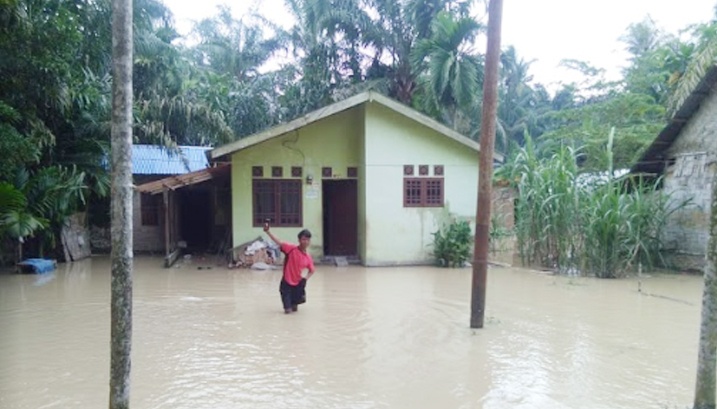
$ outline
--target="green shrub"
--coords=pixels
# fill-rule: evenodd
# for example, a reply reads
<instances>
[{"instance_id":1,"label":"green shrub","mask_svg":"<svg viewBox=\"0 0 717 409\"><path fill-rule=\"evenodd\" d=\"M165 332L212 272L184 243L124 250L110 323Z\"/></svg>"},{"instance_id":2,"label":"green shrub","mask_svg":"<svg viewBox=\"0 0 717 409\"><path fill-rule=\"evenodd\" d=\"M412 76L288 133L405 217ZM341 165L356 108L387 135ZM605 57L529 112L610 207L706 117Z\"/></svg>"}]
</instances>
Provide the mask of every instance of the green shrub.
<instances>
[{"instance_id":1,"label":"green shrub","mask_svg":"<svg viewBox=\"0 0 717 409\"><path fill-rule=\"evenodd\" d=\"M471 253L471 248L473 241L473 236L468 221L453 221L452 223L437 232L433 233L434 239L434 249L433 254L438 264L445 267L462 267L469 258Z\"/></svg>"}]
</instances>

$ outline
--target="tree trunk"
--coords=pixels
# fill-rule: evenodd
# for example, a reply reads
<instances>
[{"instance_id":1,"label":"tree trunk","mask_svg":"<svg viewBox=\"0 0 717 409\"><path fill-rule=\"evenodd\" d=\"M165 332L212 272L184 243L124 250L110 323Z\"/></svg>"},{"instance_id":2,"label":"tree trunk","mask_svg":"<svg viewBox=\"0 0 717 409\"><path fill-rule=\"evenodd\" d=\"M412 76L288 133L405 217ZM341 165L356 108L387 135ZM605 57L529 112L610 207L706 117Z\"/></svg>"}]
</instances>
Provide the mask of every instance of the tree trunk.
<instances>
[{"instance_id":1,"label":"tree trunk","mask_svg":"<svg viewBox=\"0 0 717 409\"><path fill-rule=\"evenodd\" d=\"M130 395L131 344L132 326L132 270L133 266L132 239L132 182L131 165L133 88L132 87L133 50L132 19L132 0L112 0L112 50L113 66L111 147L112 151L111 235L112 239L111 264L111 361L109 409L129 409Z\"/></svg>"},{"instance_id":2,"label":"tree trunk","mask_svg":"<svg viewBox=\"0 0 717 409\"><path fill-rule=\"evenodd\" d=\"M715 409L716 370L717 362L717 276L715 268L717 267L717 177L712 183L712 195L710 225L710 233L704 277L704 283L700 334L694 409Z\"/></svg>"}]
</instances>

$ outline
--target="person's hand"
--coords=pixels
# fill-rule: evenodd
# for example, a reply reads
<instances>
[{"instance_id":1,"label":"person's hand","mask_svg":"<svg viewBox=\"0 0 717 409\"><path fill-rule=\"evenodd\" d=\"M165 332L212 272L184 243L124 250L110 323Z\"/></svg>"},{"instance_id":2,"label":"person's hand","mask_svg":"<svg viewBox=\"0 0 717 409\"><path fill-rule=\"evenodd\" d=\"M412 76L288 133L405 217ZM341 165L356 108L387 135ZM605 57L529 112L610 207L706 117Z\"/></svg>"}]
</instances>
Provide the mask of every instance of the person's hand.
<instances>
[{"instance_id":1,"label":"person's hand","mask_svg":"<svg viewBox=\"0 0 717 409\"><path fill-rule=\"evenodd\" d=\"M268 233L270 229L269 223L265 223L263 229L263 231Z\"/></svg>"}]
</instances>

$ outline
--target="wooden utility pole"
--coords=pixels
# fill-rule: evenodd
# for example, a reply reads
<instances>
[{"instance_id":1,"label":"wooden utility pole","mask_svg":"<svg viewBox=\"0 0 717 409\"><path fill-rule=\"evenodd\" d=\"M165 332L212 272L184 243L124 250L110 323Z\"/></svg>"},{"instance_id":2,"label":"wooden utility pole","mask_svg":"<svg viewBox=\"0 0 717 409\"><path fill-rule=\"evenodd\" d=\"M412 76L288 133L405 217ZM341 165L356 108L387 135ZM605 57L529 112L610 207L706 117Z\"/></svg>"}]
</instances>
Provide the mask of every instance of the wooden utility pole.
<instances>
[{"instance_id":1,"label":"wooden utility pole","mask_svg":"<svg viewBox=\"0 0 717 409\"><path fill-rule=\"evenodd\" d=\"M489 244L489 232L491 216L491 189L493 173L494 144L496 131L497 99L499 77L498 73L500 54L502 10L502 0L490 0L484 82L480 140L478 193L472 283L470 328L482 328L484 323Z\"/></svg>"},{"instance_id":2,"label":"wooden utility pole","mask_svg":"<svg viewBox=\"0 0 717 409\"><path fill-rule=\"evenodd\" d=\"M112 169L111 184L111 232L112 240L111 263L111 333L110 390L109 409L129 409L130 399L131 340L132 332L132 272L133 268L132 205L132 175L131 170L133 84L132 80L133 58L133 0L112 0L112 65L113 81L112 85L111 162Z\"/></svg>"}]
</instances>

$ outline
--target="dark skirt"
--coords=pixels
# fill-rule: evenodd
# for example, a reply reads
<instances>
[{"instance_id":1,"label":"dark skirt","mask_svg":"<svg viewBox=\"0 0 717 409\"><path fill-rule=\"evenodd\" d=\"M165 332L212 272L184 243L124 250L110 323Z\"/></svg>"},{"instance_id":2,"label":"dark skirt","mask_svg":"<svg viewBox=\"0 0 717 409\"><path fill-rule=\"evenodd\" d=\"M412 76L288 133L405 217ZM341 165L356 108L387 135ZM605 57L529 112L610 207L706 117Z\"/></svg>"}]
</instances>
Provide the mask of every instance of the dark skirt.
<instances>
[{"instance_id":1,"label":"dark skirt","mask_svg":"<svg viewBox=\"0 0 717 409\"><path fill-rule=\"evenodd\" d=\"M302 279L297 286L293 286L288 283L282 278L280 286L280 292L283 305L284 309L289 309L297 305L302 304L306 302L306 294L305 290L306 284L306 279Z\"/></svg>"}]
</instances>

